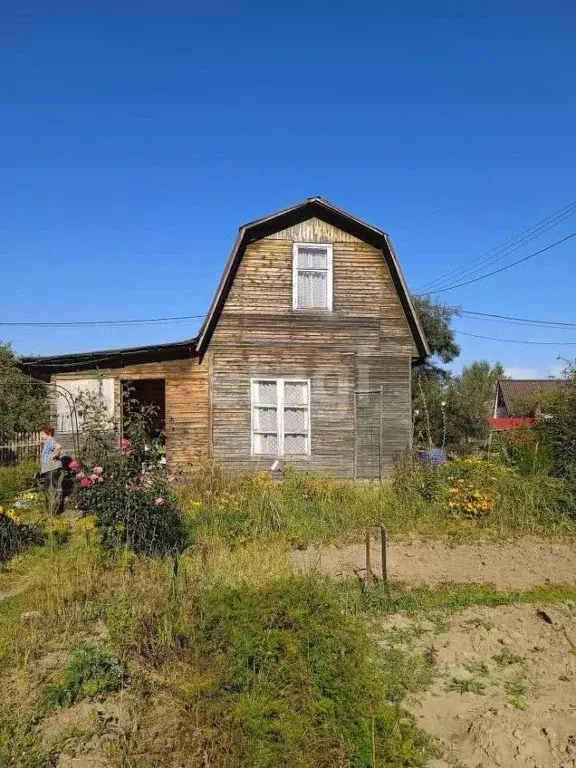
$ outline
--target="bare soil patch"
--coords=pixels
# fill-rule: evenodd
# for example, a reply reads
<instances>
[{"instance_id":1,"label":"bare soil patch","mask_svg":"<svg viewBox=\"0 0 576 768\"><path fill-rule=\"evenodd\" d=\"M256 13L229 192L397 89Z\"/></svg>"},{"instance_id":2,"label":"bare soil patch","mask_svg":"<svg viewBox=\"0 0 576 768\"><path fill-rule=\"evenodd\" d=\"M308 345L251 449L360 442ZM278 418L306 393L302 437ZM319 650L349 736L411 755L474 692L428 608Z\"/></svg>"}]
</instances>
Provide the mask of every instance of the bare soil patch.
<instances>
[{"instance_id":1,"label":"bare soil patch","mask_svg":"<svg viewBox=\"0 0 576 768\"><path fill-rule=\"evenodd\" d=\"M547 583L573 583L576 579L576 543L552 543L535 538L503 543L453 544L441 541L403 542L390 542L388 549L388 578L430 585L445 582L468 582L492 584L502 589L525 589ZM296 551L292 554L295 565L301 572L308 574L317 573L334 578L354 578L355 571L365 567L365 548L363 544L354 544L342 547L333 546ZM372 570L379 575L381 567L380 546L374 542L371 556Z\"/></svg>"},{"instance_id":2,"label":"bare soil patch","mask_svg":"<svg viewBox=\"0 0 576 768\"><path fill-rule=\"evenodd\" d=\"M385 619L386 643L395 635L406 638L403 642L435 659L436 677L429 691L406 702L422 727L438 739L447 756L437 766L462 766L469 768L576 768L576 657L570 639L576 635L576 608L572 602L552 607L520 605L493 608L475 607L450 616L444 632L438 630L438 624L413 617L398 616ZM553 622L548 623L542 612Z\"/></svg>"}]
</instances>

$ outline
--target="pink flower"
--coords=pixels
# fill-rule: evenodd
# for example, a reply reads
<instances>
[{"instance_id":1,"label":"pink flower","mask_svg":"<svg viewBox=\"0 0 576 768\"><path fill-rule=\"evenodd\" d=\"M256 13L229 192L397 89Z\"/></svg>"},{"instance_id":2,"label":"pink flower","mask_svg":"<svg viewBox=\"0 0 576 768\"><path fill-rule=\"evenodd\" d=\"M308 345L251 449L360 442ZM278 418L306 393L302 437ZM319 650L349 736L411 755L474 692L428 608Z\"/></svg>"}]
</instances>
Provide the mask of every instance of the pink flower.
<instances>
[{"instance_id":1,"label":"pink flower","mask_svg":"<svg viewBox=\"0 0 576 768\"><path fill-rule=\"evenodd\" d=\"M90 478L84 477L81 480L81 486L86 489L91 487L92 485L92 481Z\"/></svg>"},{"instance_id":2,"label":"pink flower","mask_svg":"<svg viewBox=\"0 0 576 768\"><path fill-rule=\"evenodd\" d=\"M90 476L90 480L93 482L97 482L98 481L100 477L98 474L94 473L93 472Z\"/></svg>"},{"instance_id":3,"label":"pink flower","mask_svg":"<svg viewBox=\"0 0 576 768\"><path fill-rule=\"evenodd\" d=\"M166 503L165 499L161 497L157 497L154 503L156 507L164 506Z\"/></svg>"},{"instance_id":4,"label":"pink flower","mask_svg":"<svg viewBox=\"0 0 576 768\"><path fill-rule=\"evenodd\" d=\"M72 460L69 464L69 469L71 470L75 470L79 469L79 465L78 461L74 460Z\"/></svg>"},{"instance_id":5,"label":"pink flower","mask_svg":"<svg viewBox=\"0 0 576 768\"><path fill-rule=\"evenodd\" d=\"M75 476L77 480L82 480L84 477L85 479L85 473L81 471L78 471Z\"/></svg>"},{"instance_id":6,"label":"pink flower","mask_svg":"<svg viewBox=\"0 0 576 768\"><path fill-rule=\"evenodd\" d=\"M92 469L93 474L98 476L103 474L103 468L99 466L97 466Z\"/></svg>"},{"instance_id":7,"label":"pink flower","mask_svg":"<svg viewBox=\"0 0 576 768\"><path fill-rule=\"evenodd\" d=\"M126 455L130 456L132 452L131 449L131 442L128 438L123 438L121 441L121 450L124 455Z\"/></svg>"},{"instance_id":8,"label":"pink flower","mask_svg":"<svg viewBox=\"0 0 576 768\"><path fill-rule=\"evenodd\" d=\"M104 478L102 476L98 476L97 481L98 483L102 483L104 482Z\"/></svg>"}]
</instances>

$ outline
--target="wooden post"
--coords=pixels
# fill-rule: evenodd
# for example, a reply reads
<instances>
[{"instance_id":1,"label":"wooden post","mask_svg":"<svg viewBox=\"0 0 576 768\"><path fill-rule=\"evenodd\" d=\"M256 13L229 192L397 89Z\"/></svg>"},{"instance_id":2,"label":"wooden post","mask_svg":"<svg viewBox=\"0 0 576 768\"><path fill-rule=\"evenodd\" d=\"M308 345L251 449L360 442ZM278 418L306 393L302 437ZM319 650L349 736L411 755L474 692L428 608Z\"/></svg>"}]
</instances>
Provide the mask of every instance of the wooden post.
<instances>
[{"instance_id":1,"label":"wooden post","mask_svg":"<svg viewBox=\"0 0 576 768\"><path fill-rule=\"evenodd\" d=\"M371 562L370 539L370 530L368 527L366 530L365 546L366 558L366 569L368 575L371 571Z\"/></svg>"},{"instance_id":2,"label":"wooden post","mask_svg":"<svg viewBox=\"0 0 576 768\"><path fill-rule=\"evenodd\" d=\"M366 568L364 580L367 585L374 585L374 577L371 568L371 545L370 526L367 526L366 531L365 545L366 561Z\"/></svg>"},{"instance_id":3,"label":"wooden post","mask_svg":"<svg viewBox=\"0 0 576 768\"><path fill-rule=\"evenodd\" d=\"M387 583L388 579L387 562L387 533L386 528L382 525L380 525L381 533L381 552L382 574L383 583Z\"/></svg>"}]
</instances>

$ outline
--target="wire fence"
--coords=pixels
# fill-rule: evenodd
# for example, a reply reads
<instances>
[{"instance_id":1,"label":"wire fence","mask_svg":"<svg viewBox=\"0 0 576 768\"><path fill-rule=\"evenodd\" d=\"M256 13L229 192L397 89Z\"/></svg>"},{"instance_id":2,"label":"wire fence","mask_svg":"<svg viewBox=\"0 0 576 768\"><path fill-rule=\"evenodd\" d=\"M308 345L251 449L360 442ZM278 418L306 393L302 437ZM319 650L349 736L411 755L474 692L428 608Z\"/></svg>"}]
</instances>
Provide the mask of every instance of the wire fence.
<instances>
[{"instance_id":1,"label":"wire fence","mask_svg":"<svg viewBox=\"0 0 576 768\"><path fill-rule=\"evenodd\" d=\"M382 475L383 436L382 425L382 401L383 397L381 389L355 391L354 397L355 444L354 449L354 479L379 479Z\"/></svg>"},{"instance_id":2,"label":"wire fence","mask_svg":"<svg viewBox=\"0 0 576 768\"><path fill-rule=\"evenodd\" d=\"M12 465L27 459L39 459L41 454L42 446L40 431L26 433L22 432L14 433L9 435L0 433L0 466Z\"/></svg>"}]
</instances>

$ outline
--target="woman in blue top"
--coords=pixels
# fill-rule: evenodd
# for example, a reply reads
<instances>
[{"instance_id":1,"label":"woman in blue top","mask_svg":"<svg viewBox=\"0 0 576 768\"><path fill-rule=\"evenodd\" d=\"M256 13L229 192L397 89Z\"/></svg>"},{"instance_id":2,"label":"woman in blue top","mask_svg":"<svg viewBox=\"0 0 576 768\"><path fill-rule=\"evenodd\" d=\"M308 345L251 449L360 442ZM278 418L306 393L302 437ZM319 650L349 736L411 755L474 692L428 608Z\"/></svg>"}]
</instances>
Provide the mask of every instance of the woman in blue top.
<instances>
[{"instance_id":1,"label":"woman in blue top","mask_svg":"<svg viewBox=\"0 0 576 768\"><path fill-rule=\"evenodd\" d=\"M48 511L53 511L58 514L63 511L63 500L61 490L61 463L59 459L61 447L54 438L54 428L50 425L44 425L41 430L41 438L43 445L41 455L41 470L40 475L44 483L44 491L46 500L46 504Z\"/></svg>"}]
</instances>

